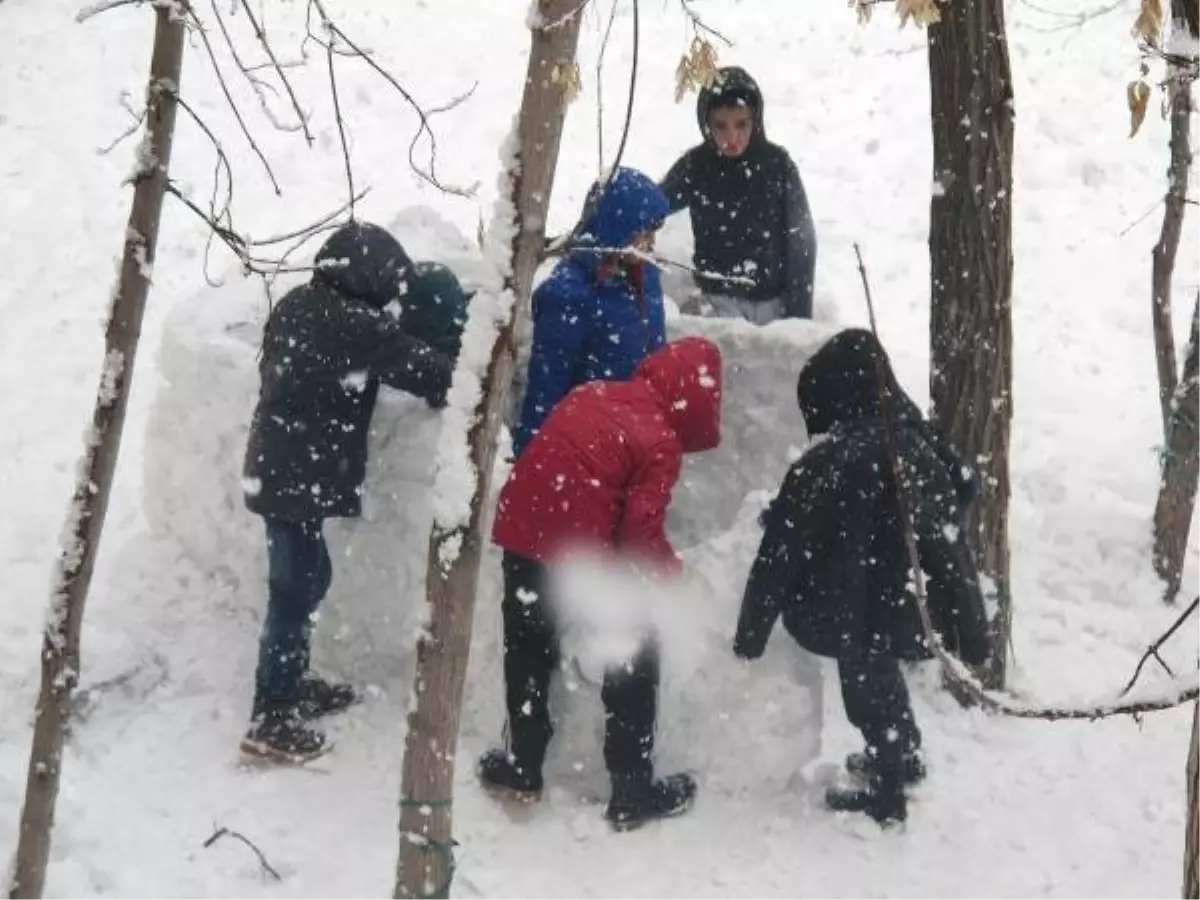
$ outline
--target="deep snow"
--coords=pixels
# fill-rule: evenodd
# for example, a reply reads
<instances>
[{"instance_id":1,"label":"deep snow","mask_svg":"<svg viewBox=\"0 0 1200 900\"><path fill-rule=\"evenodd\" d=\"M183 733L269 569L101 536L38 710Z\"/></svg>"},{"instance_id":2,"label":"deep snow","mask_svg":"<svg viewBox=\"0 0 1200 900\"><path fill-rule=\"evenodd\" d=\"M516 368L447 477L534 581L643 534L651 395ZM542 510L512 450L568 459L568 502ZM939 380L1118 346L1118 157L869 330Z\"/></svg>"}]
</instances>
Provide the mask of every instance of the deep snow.
<instances>
[{"instance_id":1,"label":"deep snow","mask_svg":"<svg viewBox=\"0 0 1200 900\"><path fill-rule=\"evenodd\" d=\"M87 705L66 761L49 892L59 895L377 896L391 889L404 699L424 561L398 548L425 543L429 452L437 417L398 397L382 403L364 520L330 527L339 571L318 635L317 662L377 686L368 703L331 727L338 748L313 771L246 773L235 767L263 601L264 562L257 522L238 504L237 476L253 391L253 350L266 301L252 282L203 287L203 229L176 204L168 204L117 491L88 613L83 686L134 673ZM818 790L855 737L841 717L836 687L777 634L762 665L744 668L722 652L755 539L756 491L773 489L803 436L791 378L826 326L774 326L756 337L731 324L707 327L769 377L728 375L743 424L724 449L691 465L670 524L704 575L724 592L700 613L712 639L697 670L667 683L662 722L662 762L699 770L703 795L691 816L632 836L610 836L590 799L603 797L595 694L561 685L555 700L571 711L550 767L556 790L528 822L513 823L471 784L470 763L499 733L497 567L491 558L481 593L462 738L457 806L460 895L1175 896L1183 839L1183 769L1190 718L1183 712L1093 725L1018 723L960 711L926 670L913 679L934 774L920 790L906 833L892 836L821 811ZM1148 308L1149 260L1158 214L1125 231L1162 194L1166 126L1153 114L1136 140L1125 140L1124 85L1136 72L1131 2L1078 28L1029 4L1009 7L1017 110L1013 559L1016 605L1014 686L1023 696L1064 703L1118 686L1174 613L1159 604L1148 552L1159 430ZM142 91L152 16L121 9L78 27L75 0L7 0L0 9L0 258L3 262L0 419L0 553L6 602L0 604L0 852L14 845L49 575L103 353L101 330L127 208L131 143L104 157L93 152L125 126L117 95ZM864 30L842 4L709 0L695 6L739 44L721 58L747 64L765 88L769 134L792 150L805 180L820 234L817 310L827 324L864 322L851 242L863 242L884 333L906 387L924 398L927 317L928 95L923 37L881 14ZM498 157L519 93L527 45L522 10L462 0L406 6L357 0L332 11L429 104L481 83L468 103L438 118L440 174L453 183L483 182L477 202L439 196L405 168L413 116L365 67L343 66L339 80L359 179L373 186L361 214L390 224L415 255L441 256L484 279L472 240L479 218L490 219ZM342 203L345 185L322 65L295 75L315 115L316 149L263 123L244 84L233 83L286 190L275 200L232 123L201 53L187 59L181 89L221 134L237 170L240 221L257 236L287 230ZM641 88L626 162L659 175L696 136L690 98L674 106L673 69L689 35L675 4L644 3ZM604 3L584 22L584 93L568 117L550 224L567 227L597 171L593 74ZM629 61L627 13L619 13L606 63L607 148L612 152ZM212 154L197 129L182 122L172 173L197 194L207 190ZM286 879L279 887L261 881L252 854L233 843L200 849L217 822L253 837ZM1196 217L1187 224L1176 281L1180 337L1197 280ZM303 5L269 3L268 20L280 46L298 46ZM1197 632L1189 628L1165 654L1178 671L1195 663ZM664 231L659 250L686 261L687 224L677 219ZM1198 580L1194 536L1185 583ZM748 399L772 389L778 404Z\"/></svg>"}]
</instances>

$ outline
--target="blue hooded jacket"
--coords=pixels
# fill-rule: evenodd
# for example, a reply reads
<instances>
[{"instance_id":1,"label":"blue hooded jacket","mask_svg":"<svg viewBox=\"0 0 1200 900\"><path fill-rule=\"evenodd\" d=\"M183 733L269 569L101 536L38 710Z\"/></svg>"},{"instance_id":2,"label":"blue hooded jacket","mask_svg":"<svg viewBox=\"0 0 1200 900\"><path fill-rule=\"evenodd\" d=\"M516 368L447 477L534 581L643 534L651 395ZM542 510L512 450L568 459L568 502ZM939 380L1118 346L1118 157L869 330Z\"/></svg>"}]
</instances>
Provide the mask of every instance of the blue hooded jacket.
<instances>
[{"instance_id":1,"label":"blue hooded jacket","mask_svg":"<svg viewBox=\"0 0 1200 900\"><path fill-rule=\"evenodd\" d=\"M514 435L514 453L519 456L556 404L574 387L594 380L629 380L641 360L665 343L665 319L659 271L652 265L644 265L640 292L625 270L604 278L597 270L606 249L627 247L639 233L658 227L668 213L668 200L652 179L633 169L620 167L595 203L595 207L573 248L533 294L534 331L526 391L520 421Z\"/></svg>"}]
</instances>

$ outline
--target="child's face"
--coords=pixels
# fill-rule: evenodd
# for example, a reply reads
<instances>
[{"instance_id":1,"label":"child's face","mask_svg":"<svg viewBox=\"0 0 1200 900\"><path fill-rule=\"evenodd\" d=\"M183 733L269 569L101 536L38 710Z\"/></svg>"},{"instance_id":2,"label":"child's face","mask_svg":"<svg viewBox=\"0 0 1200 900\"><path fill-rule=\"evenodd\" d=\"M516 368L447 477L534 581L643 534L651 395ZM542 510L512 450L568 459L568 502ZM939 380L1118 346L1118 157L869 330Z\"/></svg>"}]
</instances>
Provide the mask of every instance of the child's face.
<instances>
[{"instance_id":1,"label":"child's face","mask_svg":"<svg viewBox=\"0 0 1200 900\"><path fill-rule=\"evenodd\" d=\"M718 107L709 112L707 120L710 133L720 152L723 156L736 158L742 155L747 148L753 133L754 123L753 111L744 105L734 107Z\"/></svg>"},{"instance_id":2,"label":"child's face","mask_svg":"<svg viewBox=\"0 0 1200 900\"><path fill-rule=\"evenodd\" d=\"M644 253L649 253L653 251L655 246L656 231L652 230L647 230L636 235L631 243L632 248Z\"/></svg>"}]
</instances>

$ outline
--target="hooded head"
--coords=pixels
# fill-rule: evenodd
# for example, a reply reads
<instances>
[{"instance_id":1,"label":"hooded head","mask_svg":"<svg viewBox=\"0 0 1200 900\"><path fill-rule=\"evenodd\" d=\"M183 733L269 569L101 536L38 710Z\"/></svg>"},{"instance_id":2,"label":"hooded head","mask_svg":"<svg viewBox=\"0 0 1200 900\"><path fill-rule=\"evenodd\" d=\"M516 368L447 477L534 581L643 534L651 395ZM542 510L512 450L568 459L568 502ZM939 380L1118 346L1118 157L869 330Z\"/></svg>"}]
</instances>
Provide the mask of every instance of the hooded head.
<instances>
[{"instance_id":1,"label":"hooded head","mask_svg":"<svg viewBox=\"0 0 1200 900\"><path fill-rule=\"evenodd\" d=\"M813 436L828 433L833 427L879 417L880 386L876 366L876 357L882 362L884 381L897 418L920 417L919 412L899 386L885 350L870 331L859 329L846 329L834 336L811 357L799 374L797 385L798 402L809 434Z\"/></svg>"},{"instance_id":2,"label":"hooded head","mask_svg":"<svg viewBox=\"0 0 1200 900\"><path fill-rule=\"evenodd\" d=\"M416 262L413 267L413 274L408 280L408 290L401 299L402 312L400 317L401 325L407 333L429 344L432 348L453 358L457 357L468 312L468 305L472 295L467 294L455 274L446 266L432 262Z\"/></svg>"},{"instance_id":3,"label":"hooded head","mask_svg":"<svg viewBox=\"0 0 1200 900\"><path fill-rule=\"evenodd\" d=\"M708 339L691 336L667 344L644 359L633 377L647 382L662 404L668 421L678 437L686 453L709 451L719 445L722 393L722 362L719 347Z\"/></svg>"},{"instance_id":4,"label":"hooded head","mask_svg":"<svg viewBox=\"0 0 1200 900\"><path fill-rule=\"evenodd\" d=\"M393 301L401 299L413 267L411 261L398 241L385 229L370 223L352 221L338 228L325 242L315 257L314 263L317 268L314 278L323 281L340 293L381 309Z\"/></svg>"},{"instance_id":5,"label":"hooded head","mask_svg":"<svg viewBox=\"0 0 1200 900\"><path fill-rule=\"evenodd\" d=\"M699 93L697 101L697 119L702 137L711 146L717 149L717 141L710 127L709 116L712 111L723 108L746 108L751 112L752 130L749 139L749 146L753 146L766 140L761 90L753 78L741 67L724 67L719 69L717 78L711 86L704 87Z\"/></svg>"},{"instance_id":6,"label":"hooded head","mask_svg":"<svg viewBox=\"0 0 1200 900\"><path fill-rule=\"evenodd\" d=\"M578 244L585 247L622 248L629 246L635 237L643 232L657 229L669 213L669 205L666 197L653 180L643 173L632 168L620 167L598 196L594 198L594 193L603 183L594 186L585 205L585 213L590 212L581 229Z\"/></svg>"}]
</instances>

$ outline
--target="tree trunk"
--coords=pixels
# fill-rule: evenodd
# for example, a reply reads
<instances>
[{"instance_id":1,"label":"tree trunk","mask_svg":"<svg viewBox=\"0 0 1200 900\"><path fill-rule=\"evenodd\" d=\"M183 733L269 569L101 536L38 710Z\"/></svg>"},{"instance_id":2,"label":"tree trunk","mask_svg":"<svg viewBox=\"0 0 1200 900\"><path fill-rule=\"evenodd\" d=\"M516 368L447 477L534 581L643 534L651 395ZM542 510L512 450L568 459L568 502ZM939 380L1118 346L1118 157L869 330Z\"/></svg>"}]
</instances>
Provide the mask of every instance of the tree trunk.
<instances>
[{"instance_id":1,"label":"tree trunk","mask_svg":"<svg viewBox=\"0 0 1200 900\"><path fill-rule=\"evenodd\" d=\"M512 227L511 266L504 283L514 302L494 344L467 441L475 485L466 526L436 521L430 537L426 594L433 619L418 645L414 704L408 717L402 780L399 853L394 897L448 897L453 873L451 802L463 687L468 662L474 601L484 543L479 527L483 503L488 494L502 415L514 368L515 333L528 302L545 235L546 218L566 109L568 80L559 76L573 65L581 20L579 0L538 0L538 21L532 24L531 49L518 124L519 151L507 178L511 193L499 200L504 229Z\"/></svg>"},{"instance_id":2,"label":"tree trunk","mask_svg":"<svg viewBox=\"0 0 1200 900\"><path fill-rule=\"evenodd\" d=\"M146 102L147 115L117 290L113 296L105 337L106 354L95 401L92 426L66 524L64 543L58 559L41 653L41 678L25 796L9 896L13 899L42 897L63 760L64 729L79 672L81 627L88 590L99 548L120 447L142 321L155 257L161 211L167 184L184 44L185 22L165 7L158 7Z\"/></svg>"},{"instance_id":3,"label":"tree trunk","mask_svg":"<svg viewBox=\"0 0 1200 900\"><path fill-rule=\"evenodd\" d=\"M1197 871L1200 864L1200 803L1198 803L1198 779L1200 779L1200 750L1197 745L1200 740L1200 703L1194 704L1192 733L1185 775L1186 781L1187 805L1185 820L1185 834L1183 898L1200 898L1200 876Z\"/></svg>"},{"instance_id":4,"label":"tree trunk","mask_svg":"<svg viewBox=\"0 0 1200 900\"><path fill-rule=\"evenodd\" d=\"M1011 320L1013 97L1002 0L956 0L938 6L942 19L928 28L934 172L930 222L931 288L931 382L932 418L981 476L981 496L971 515L971 538L982 573L993 581L998 610L992 621L994 656L980 674L986 686L998 689L1004 685L1010 620L1008 523L1010 426L1012 414L1012 324Z\"/></svg>"},{"instance_id":5,"label":"tree trunk","mask_svg":"<svg viewBox=\"0 0 1200 900\"><path fill-rule=\"evenodd\" d=\"M1168 434L1163 456L1162 477L1154 515L1154 566L1156 572L1166 583L1165 601L1173 602L1179 591L1200 472L1200 456L1198 452L1197 423L1200 418L1200 360L1198 354L1200 315L1200 295L1194 310L1182 377L1177 386L1168 420Z\"/></svg>"},{"instance_id":6,"label":"tree trunk","mask_svg":"<svg viewBox=\"0 0 1200 900\"><path fill-rule=\"evenodd\" d=\"M1152 317L1158 375L1160 407L1163 421L1165 442L1170 440L1172 408L1177 386L1177 363L1172 322L1172 283L1187 201L1187 188L1192 160L1189 131L1192 108L1191 82L1183 68L1169 63L1167 85L1170 113L1170 162L1168 170L1168 185L1160 237L1152 251ZM1172 29L1179 30L1187 28L1182 2L1174 0Z\"/></svg>"}]
</instances>

